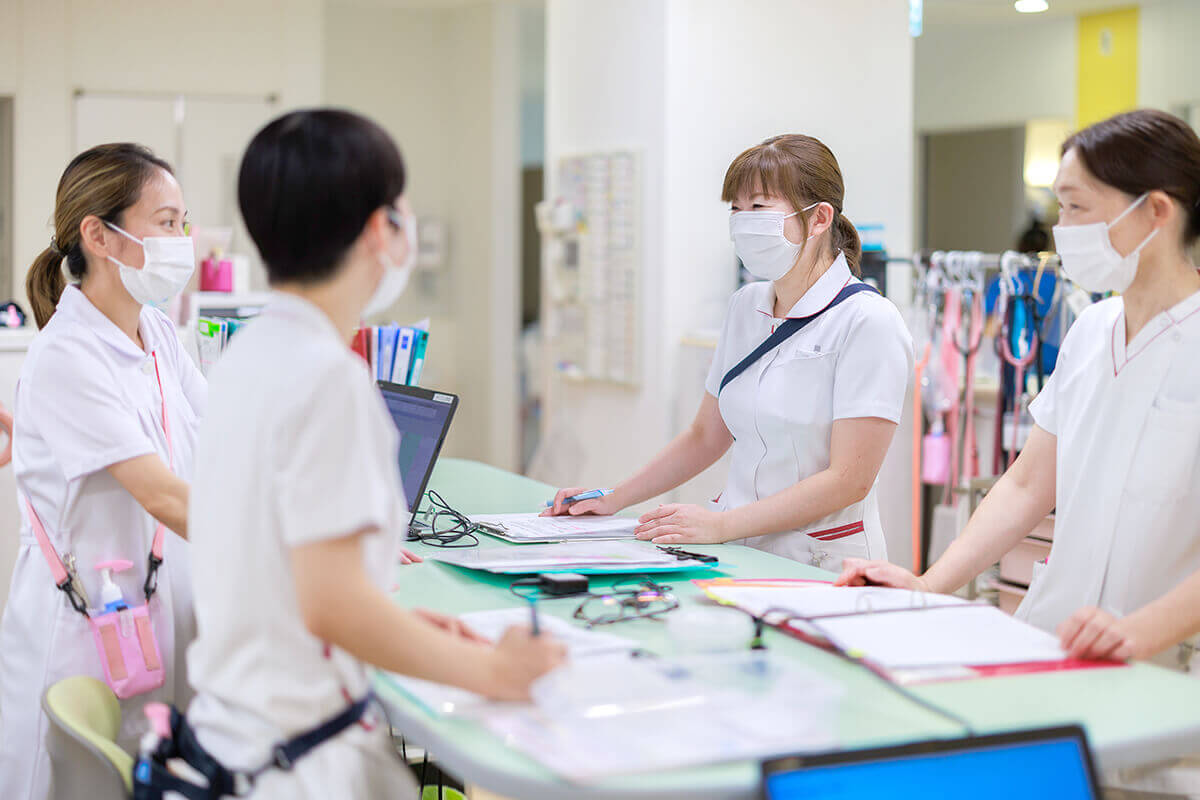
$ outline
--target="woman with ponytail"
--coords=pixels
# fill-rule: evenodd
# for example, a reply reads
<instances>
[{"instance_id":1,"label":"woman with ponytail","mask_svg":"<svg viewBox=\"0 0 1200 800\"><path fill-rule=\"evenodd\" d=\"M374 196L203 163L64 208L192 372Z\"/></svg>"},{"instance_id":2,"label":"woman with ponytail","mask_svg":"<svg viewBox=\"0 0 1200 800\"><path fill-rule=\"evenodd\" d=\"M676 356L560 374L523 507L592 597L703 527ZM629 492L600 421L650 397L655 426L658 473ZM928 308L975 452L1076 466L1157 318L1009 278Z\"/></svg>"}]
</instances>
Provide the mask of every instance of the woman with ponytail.
<instances>
[{"instance_id":1,"label":"woman with ponytail","mask_svg":"<svg viewBox=\"0 0 1200 800\"><path fill-rule=\"evenodd\" d=\"M187 703L182 654L194 631L187 558L188 483L198 422L207 402L205 381L180 346L172 322L156 308L185 286L195 265L192 244L186 234L183 195L169 165L135 144L108 144L89 149L72 160L61 177L56 196L53 238L28 271L27 289L39 329L20 373L14 409L13 461L22 515L20 546L0 631L0 798L34 800L56 795L50 785L50 758L44 746L48 722L39 705L44 689L62 678L82 674L106 680L123 699L120 744L133 751L143 726L142 704L151 699ZM119 639L135 629L145 669L125 661ZM121 623L108 630L98 623L106 614ZM128 678L141 670L147 677L135 686Z\"/></svg>"},{"instance_id":2,"label":"woman with ponytail","mask_svg":"<svg viewBox=\"0 0 1200 800\"><path fill-rule=\"evenodd\" d=\"M760 280L734 293L705 386L707 393L692 425L639 472L602 498L563 503L583 489L562 489L547 514L610 514L671 490L705 470L733 448L726 488L712 507L666 504L642 517L637 536L660 544L737 542L831 570L840 570L844 557L887 558L875 494L876 477L901 416L913 359L911 338L896 307L857 278L861 247L856 229L843 212L844 184L836 157L822 142L804 135L782 135L770 139L738 155L726 173L721 200L730 204L730 233L736 255L748 271Z\"/></svg>"},{"instance_id":3,"label":"woman with ponytail","mask_svg":"<svg viewBox=\"0 0 1200 800\"><path fill-rule=\"evenodd\" d=\"M1019 544L1053 510L1056 518L1050 558L1034 567L1030 587L1015 616L1056 635L1071 658L1147 661L1200 676L1200 383L1200 275L1192 253L1200 236L1200 137L1182 120L1161 110L1143 109L1112 116L1067 138L1054 187L1061 210L1054 240L1066 277L1089 293L1119 292L1085 309L1064 339L1054 374L1029 407L1036 424L1018 458L990 491L949 550L920 577L890 563L850 561L838 582L853 585L874 584L944 593L954 592ZM1200 797L1200 753L1166 768L1141 768L1104 775L1104 783L1156 797Z\"/></svg>"}]
</instances>

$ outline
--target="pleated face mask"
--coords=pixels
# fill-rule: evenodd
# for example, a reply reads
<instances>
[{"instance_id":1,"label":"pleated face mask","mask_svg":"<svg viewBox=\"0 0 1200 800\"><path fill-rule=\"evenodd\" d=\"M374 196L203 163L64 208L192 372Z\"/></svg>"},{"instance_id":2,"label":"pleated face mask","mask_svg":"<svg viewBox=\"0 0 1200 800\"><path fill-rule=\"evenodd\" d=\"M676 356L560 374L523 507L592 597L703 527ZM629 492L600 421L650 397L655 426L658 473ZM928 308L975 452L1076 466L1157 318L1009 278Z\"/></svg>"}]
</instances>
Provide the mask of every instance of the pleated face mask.
<instances>
[{"instance_id":1,"label":"pleated face mask","mask_svg":"<svg viewBox=\"0 0 1200 800\"><path fill-rule=\"evenodd\" d=\"M788 273L796 263L804 245L791 242L784 234L785 220L801 212L787 214L777 211L764 210L760 211L737 211L730 215L730 236L737 256L752 275L763 280L778 280ZM814 203L800 211L807 211L820 204Z\"/></svg>"},{"instance_id":2,"label":"pleated face mask","mask_svg":"<svg viewBox=\"0 0 1200 800\"><path fill-rule=\"evenodd\" d=\"M141 269L132 268L109 255L108 259L119 267L121 280L126 289L135 300L144 305L156 305L164 303L179 293L188 283L195 268L195 257L192 239L188 236L170 237L147 237L139 239L112 223L105 222L108 227L142 246L144 251L144 263Z\"/></svg>"},{"instance_id":3,"label":"pleated face mask","mask_svg":"<svg viewBox=\"0 0 1200 800\"><path fill-rule=\"evenodd\" d=\"M1053 228L1056 249L1060 257L1063 271L1069 279L1087 292L1125 292L1135 279L1141 251L1159 231L1154 229L1129 255L1121 256L1111 243L1110 229L1141 203L1149 194L1144 193L1110 223L1101 222L1078 225L1058 225Z\"/></svg>"}]
</instances>

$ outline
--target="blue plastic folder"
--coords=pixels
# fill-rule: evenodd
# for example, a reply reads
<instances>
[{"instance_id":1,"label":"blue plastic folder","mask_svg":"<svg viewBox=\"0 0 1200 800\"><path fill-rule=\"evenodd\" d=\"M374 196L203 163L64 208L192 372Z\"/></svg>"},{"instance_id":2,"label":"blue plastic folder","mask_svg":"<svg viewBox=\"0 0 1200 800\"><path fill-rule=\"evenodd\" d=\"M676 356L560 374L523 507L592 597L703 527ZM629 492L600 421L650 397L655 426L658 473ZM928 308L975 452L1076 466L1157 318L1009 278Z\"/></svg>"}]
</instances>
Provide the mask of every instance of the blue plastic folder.
<instances>
[{"instance_id":1,"label":"blue plastic folder","mask_svg":"<svg viewBox=\"0 0 1200 800\"><path fill-rule=\"evenodd\" d=\"M417 386L419 384L423 367L425 361L428 338L428 332L421 329L413 329L414 333L413 355L411 360L411 364L406 381L408 385Z\"/></svg>"},{"instance_id":2,"label":"blue plastic folder","mask_svg":"<svg viewBox=\"0 0 1200 800\"><path fill-rule=\"evenodd\" d=\"M400 331L399 327L394 325L389 325L378 328L379 345L378 349L377 380L393 382L393 371Z\"/></svg>"},{"instance_id":3,"label":"blue plastic folder","mask_svg":"<svg viewBox=\"0 0 1200 800\"><path fill-rule=\"evenodd\" d=\"M398 331L398 336L394 360L391 375L391 382L399 384L408 384L408 379L413 353L414 329L410 327L401 327Z\"/></svg>"}]
</instances>

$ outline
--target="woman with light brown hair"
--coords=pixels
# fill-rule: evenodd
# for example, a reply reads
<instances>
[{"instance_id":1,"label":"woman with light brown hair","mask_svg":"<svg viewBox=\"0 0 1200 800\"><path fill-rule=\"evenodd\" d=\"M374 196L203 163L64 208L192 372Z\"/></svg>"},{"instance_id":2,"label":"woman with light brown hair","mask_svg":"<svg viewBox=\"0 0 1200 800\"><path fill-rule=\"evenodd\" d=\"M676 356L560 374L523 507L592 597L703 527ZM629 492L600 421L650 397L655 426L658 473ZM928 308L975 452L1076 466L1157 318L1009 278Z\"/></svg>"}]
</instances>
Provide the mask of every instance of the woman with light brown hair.
<instances>
[{"instance_id":1,"label":"woman with light brown hair","mask_svg":"<svg viewBox=\"0 0 1200 800\"><path fill-rule=\"evenodd\" d=\"M611 514L674 489L706 469L732 448L732 460L725 490L712 507L666 504L642 517L637 536L660 544L737 542L832 570L840 570L844 557L887 558L875 494L876 477L900 419L913 359L911 338L896 307L858 278L861 247L857 230L843 212L844 184L836 157L821 141L804 135L783 135L769 139L737 156L726 173L721 200L730 204L730 233L735 252L747 270L759 279L733 294L705 387L707 391L693 424L643 468L604 497L567 504L563 501L583 490L576 488L560 490L548 514Z\"/></svg>"},{"instance_id":2,"label":"woman with light brown hair","mask_svg":"<svg viewBox=\"0 0 1200 800\"><path fill-rule=\"evenodd\" d=\"M45 739L48 722L39 705L44 689L66 676L89 675L106 681L122 699L121 745L132 751L144 722L140 708L147 700L188 701L182 655L194 631L186 544L189 478L198 423L206 405L206 383L179 344L173 323L156 308L185 286L195 265L192 244L186 234L183 195L169 165L138 144L110 144L93 147L74 158L64 171L56 195L53 239L29 270L27 288L40 331L30 347L19 378L14 409L13 461L22 515L20 546L0 631L0 797L23 800L53 796Z\"/></svg>"}]
</instances>

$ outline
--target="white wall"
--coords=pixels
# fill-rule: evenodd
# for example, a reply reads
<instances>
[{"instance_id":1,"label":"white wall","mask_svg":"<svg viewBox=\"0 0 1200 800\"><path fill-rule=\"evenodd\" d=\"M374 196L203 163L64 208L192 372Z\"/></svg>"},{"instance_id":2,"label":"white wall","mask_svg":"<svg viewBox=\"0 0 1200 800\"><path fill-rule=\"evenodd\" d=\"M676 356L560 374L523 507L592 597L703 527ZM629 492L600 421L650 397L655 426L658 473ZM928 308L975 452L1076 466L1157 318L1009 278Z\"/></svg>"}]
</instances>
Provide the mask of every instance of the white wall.
<instances>
[{"instance_id":1,"label":"white wall","mask_svg":"<svg viewBox=\"0 0 1200 800\"><path fill-rule=\"evenodd\" d=\"M1039 18L1020 18L1008 24L971 25L965 24L929 25L915 43L915 94L914 113L916 130L922 133L1021 124L1030 119L1047 118L1073 119L1075 114L1077 61L1076 22L1073 17Z\"/></svg>"},{"instance_id":2,"label":"white wall","mask_svg":"<svg viewBox=\"0 0 1200 800\"><path fill-rule=\"evenodd\" d=\"M548 0L546 28L546 198L554 197L557 164L565 156L604 150L631 149L641 154L641 219L642 267L640 333L643 338L640 388L633 390L605 383L563 384L554 405L547 408L546 422L572 438L567 444L551 437L544 442L565 452L580 454L556 474L539 476L564 485L576 481L609 485L623 478L633 464L643 460L666 441L670 415L666 400L671 385L663 373L667 356L666 340L658 335L658 321L666 305L663 232L665 221L663 176L665 164L665 52L666 4L661 0L611 0L602 4L578 0Z\"/></svg>"},{"instance_id":3,"label":"white wall","mask_svg":"<svg viewBox=\"0 0 1200 800\"><path fill-rule=\"evenodd\" d=\"M1139 101L1142 105L1165 109L1177 104L1200 107L1200 3L1193 0L1162 0L1157 3L1145 6L1141 10L1139 32Z\"/></svg>"},{"instance_id":4,"label":"white wall","mask_svg":"<svg viewBox=\"0 0 1200 800\"><path fill-rule=\"evenodd\" d=\"M596 4L587 0L550 0L547 33L547 144L548 196L553 196L554 169L559 156L595 150L635 147L643 153L642 387L634 391L596 383L567 386L559 411L569 418L580 456L548 479L560 484L608 485L625 477L679 432L672 413L681 337L691 329L719 326L735 281L726 207L719 200L724 169L738 152L775 133L802 132L822 138L838 156L847 182L846 211L850 219L885 223L889 249L902 253L912 249L912 46L903 5L884 0L776 2L769 0L620 0ZM907 536L907 484L885 497L885 513L902 538ZM895 457L906 457L908 443L897 440Z\"/></svg>"}]
</instances>

